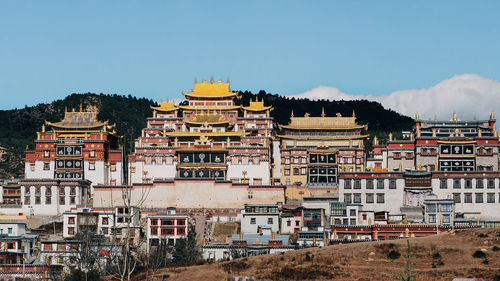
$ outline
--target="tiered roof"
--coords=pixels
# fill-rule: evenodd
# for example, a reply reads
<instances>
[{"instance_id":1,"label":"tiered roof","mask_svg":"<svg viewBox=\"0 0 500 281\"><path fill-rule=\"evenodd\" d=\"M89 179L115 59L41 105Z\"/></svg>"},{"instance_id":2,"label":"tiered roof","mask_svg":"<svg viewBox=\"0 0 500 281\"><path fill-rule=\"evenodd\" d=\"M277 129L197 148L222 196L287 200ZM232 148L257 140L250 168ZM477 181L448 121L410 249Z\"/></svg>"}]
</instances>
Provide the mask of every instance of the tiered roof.
<instances>
[{"instance_id":1,"label":"tiered roof","mask_svg":"<svg viewBox=\"0 0 500 281\"><path fill-rule=\"evenodd\" d=\"M342 117L338 112L336 117L326 117L323 112L321 117L310 117L307 112L304 117L294 117L292 111L291 122L287 125L280 125L280 128L286 129L297 130L342 130L363 129L367 130L367 125L360 125L356 123L356 118L354 113L352 117Z\"/></svg>"},{"instance_id":2,"label":"tiered roof","mask_svg":"<svg viewBox=\"0 0 500 281\"><path fill-rule=\"evenodd\" d=\"M221 79L217 82L219 83L215 83L212 77L209 84L204 79L201 83L197 83L195 80L194 89L190 92L182 94L188 97L209 98L220 98L238 96L237 92L231 92L230 87L229 80L227 83L223 83Z\"/></svg>"},{"instance_id":3,"label":"tiered roof","mask_svg":"<svg viewBox=\"0 0 500 281\"><path fill-rule=\"evenodd\" d=\"M81 107L79 112L74 110L69 112L65 111L64 119L58 122L53 122L45 121L45 124L57 129L71 130L72 129L78 130L79 129L99 129L108 130L112 129L115 125L108 125L108 121L102 122L98 121L98 111L83 111Z\"/></svg>"}]
</instances>

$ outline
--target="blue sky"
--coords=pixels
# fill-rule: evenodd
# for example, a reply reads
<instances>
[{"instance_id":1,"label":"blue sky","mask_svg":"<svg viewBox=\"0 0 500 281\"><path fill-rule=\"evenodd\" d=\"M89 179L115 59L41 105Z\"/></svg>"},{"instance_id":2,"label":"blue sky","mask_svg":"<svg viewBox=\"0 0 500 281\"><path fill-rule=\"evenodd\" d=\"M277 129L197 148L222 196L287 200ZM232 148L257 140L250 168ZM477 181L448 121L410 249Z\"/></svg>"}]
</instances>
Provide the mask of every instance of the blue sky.
<instances>
[{"instance_id":1,"label":"blue sky","mask_svg":"<svg viewBox=\"0 0 500 281\"><path fill-rule=\"evenodd\" d=\"M457 74L472 73L500 81L500 1L140 1L4 1L0 1L0 94L2 98L0 110L51 101L75 92L87 92L127 94L158 100L169 97L181 98L181 91L190 91L195 76L200 80L212 76L225 79L229 76L234 90L263 90L284 95L299 94L322 85L335 87L347 93L381 95L404 89L428 88Z\"/></svg>"}]
</instances>

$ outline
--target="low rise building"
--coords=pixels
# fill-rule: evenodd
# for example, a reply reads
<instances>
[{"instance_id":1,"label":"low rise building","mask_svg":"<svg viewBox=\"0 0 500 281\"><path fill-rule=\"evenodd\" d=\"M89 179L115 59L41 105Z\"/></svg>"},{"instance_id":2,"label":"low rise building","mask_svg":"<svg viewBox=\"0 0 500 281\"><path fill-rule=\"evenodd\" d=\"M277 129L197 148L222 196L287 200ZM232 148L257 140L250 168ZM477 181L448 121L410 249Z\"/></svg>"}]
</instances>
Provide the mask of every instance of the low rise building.
<instances>
[{"instance_id":1,"label":"low rise building","mask_svg":"<svg viewBox=\"0 0 500 281\"><path fill-rule=\"evenodd\" d=\"M244 206L244 211L242 212L241 231L243 233L259 233L259 229L266 227L270 228L272 232L276 232L280 230L279 225L279 212L278 205L252 204L248 204Z\"/></svg>"},{"instance_id":2,"label":"low rise building","mask_svg":"<svg viewBox=\"0 0 500 281\"><path fill-rule=\"evenodd\" d=\"M147 221L146 230L147 248L148 252L154 251L160 244L162 240L168 244L166 245L174 246L177 240L187 238L188 232L189 232L190 218L189 214L185 213L177 213L175 208L169 208L166 213L162 213L150 214L146 216Z\"/></svg>"}]
</instances>

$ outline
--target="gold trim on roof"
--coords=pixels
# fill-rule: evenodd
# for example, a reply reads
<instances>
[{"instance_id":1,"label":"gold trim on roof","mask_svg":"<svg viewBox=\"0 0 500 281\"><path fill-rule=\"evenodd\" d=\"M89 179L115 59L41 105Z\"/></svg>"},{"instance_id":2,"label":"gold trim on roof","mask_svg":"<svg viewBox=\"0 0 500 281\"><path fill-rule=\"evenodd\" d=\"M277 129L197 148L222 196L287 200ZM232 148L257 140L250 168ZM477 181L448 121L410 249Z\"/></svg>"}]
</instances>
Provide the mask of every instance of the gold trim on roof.
<instances>
[{"instance_id":1,"label":"gold trim on roof","mask_svg":"<svg viewBox=\"0 0 500 281\"><path fill-rule=\"evenodd\" d=\"M230 86L229 82L223 83L221 79L215 84L212 78L209 84L204 79L201 84L195 81L194 85L194 89L190 92L182 94L186 96L197 97L227 97L238 96L237 92L233 92L230 90Z\"/></svg>"},{"instance_id":2,"label":"gold trim on roof","mask_svg":"<svg viewBox=\"0 0 500 281\"><path fill-rule=\"evenodd\" d=\"M166 102L165 102L162 100L159 107L156 107L150 106L150 108L155 110L162 111L173 111L178 109L179 108L175 106L174 101L169 101L168 98Z\"/></svg>"},{"instance_id":3,"label":"gold trim on roof","mask_svg":"<svg viewBox=\"0 0 500 281\"><path fill-rule=\"evenodd\" d=\"M223 110L230 110L239 109L242 107L240 106L234 105L236 106L179 106L180 109L187 110L194 110L192 111L201 110L218 110L216 111Z\"/></svg>"},{"instance_id":4,"label":"gold trim on roof","mask_svg":"<svg viewBox=\"0 0 500 281\"><path fill-rule=\"evenodd\" d=\"M104 130L113 128L113 126L108 125L108 121L102 122L98 121L97 117L98 113L97 111L83 111L80 107L80 111L76 111L74 110L70 112L66 111L63 120L57 122L53 122L45 121L45 124L56 128L73 129L94 128L103 127Z\"/></svg>"},{"instance_id":5,"label":"gold trim on roof","mask_svg":"<svg viewBox=\"0 0 500 281\"><path fill-rule=\"evenodd\" d=\"M189 136L193 137L205 135L203 136L244 136L250 134L243 131L239 131L237 132L165 132L165 136Z\"/></svg>"},{"instance_id":6,"label":"gold trim on roof","mask_svg":"<svg viewBox=\"0 0 500 281\"><path fill-rule=\"evenodd\" d=\"M292 114L290 123L287 125L279 125L280 128L300 130L335 130L358 129L368 129L368 125L360 125L356 123L356 118L354 113L352 117L344 117L339 113L337 113L336 117L326 117L323 111L322 117L310 117L308 113L303 117L294 117Z\"/></svg>"},{"instance_id":7,"label":"gold trim on roof","mask_svg":"<svg viewBox=\"0 0 500 281\"><path fill-rule=\"evenodd\" d=\"M203 125L214 124L225 124L229 123L229 121L225 119L224 119L222 115L218 113L214 114L198 114L193 118L190 120L185 121L186 123L193 124Z\"/></svg>"},{"instance_id":8,"label":"gold trim on roof","mask_svg":"<svg viewBox=\"0 0 500 281\"><path fill-rule=\"evenodd\" d=\"M260 101L257 99L254 101L251 100L249 106L243 107L242 108L246 110L253 111L262 111L270 109L272 110L272 106L264 106L264 101L262 100Z\"/></svg>"},{"instance_id":9,"label":"gold trim on roof","mask_svg":"<svg viewBox=\"0 0 500 281\"><path fill-rule=\"evenodd\" d=\"M299 137L301 136L281 135L277 135L277 137L287 139L307 140L321 140L325 139L328 140L342 140L357 139L361 139L369 137L369 135L363 135L348 137L338 137L318 136L307 136Z\"/></svg>"}]
</instances>

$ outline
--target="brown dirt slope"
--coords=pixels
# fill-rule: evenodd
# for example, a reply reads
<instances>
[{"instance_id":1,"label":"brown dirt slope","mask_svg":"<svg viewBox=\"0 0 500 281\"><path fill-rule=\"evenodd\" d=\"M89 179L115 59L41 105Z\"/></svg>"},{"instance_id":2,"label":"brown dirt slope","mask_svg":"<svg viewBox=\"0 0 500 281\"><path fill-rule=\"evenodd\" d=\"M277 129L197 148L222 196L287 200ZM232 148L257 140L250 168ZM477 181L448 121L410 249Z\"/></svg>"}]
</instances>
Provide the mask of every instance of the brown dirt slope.
<instances>
[{"instance_id":1,"label":"brown dirt slope","mask_svg":"<svg viewBox=\"0 0 500 281\"><path fill-rule=\"evenodd\" d=\"M134 280L208 280L221 281L233 276L254 276L258 281L265 280L356 280L360 281L379 280L395 280L391 277L391 273L399 273L403 272L407 248L407 240L370 242L305 249L278 254L239 259L227 262L223 262L187 267L166 268L155 272L150 272L146 278L145 272L137 275ZM486 280L500 280L500 228L495 229L474 229L454 231L436 236L410 239L413 267L416 274L415 280L423 281L432 280L451 280L456 277L474 277ZM401 254L398 258L392 259L388 257L392 250L392 258L399 256L393 252Z\"/></svg>"}]
</instances>

